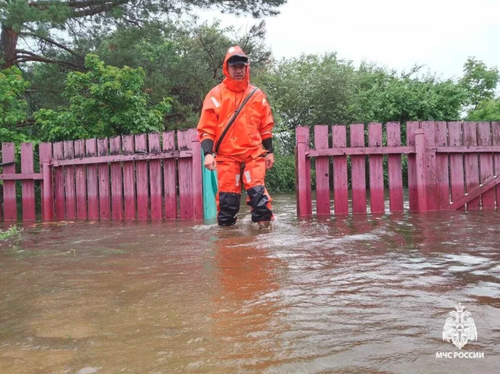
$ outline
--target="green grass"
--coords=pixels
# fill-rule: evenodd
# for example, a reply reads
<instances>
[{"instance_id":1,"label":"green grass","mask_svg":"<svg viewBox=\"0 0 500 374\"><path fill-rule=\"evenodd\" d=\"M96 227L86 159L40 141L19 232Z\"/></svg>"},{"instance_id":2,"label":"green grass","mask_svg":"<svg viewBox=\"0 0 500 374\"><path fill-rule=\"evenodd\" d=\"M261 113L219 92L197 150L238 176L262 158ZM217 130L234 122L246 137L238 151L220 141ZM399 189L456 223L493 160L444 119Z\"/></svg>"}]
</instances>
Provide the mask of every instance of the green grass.
<instances>
[{"instance_id":1,"label":"green grass","mask_svg":"<svg viewBox=\"0 0 500 374\"><path fill-rule=\"evenodd\" d=\"M5 231L1 232L0 233L0 240L5 240L12 237L17 235L21 233L24 230L21 228L16 227L18 226L11 226L10 228Z\"/></svg>"}]
</instances>

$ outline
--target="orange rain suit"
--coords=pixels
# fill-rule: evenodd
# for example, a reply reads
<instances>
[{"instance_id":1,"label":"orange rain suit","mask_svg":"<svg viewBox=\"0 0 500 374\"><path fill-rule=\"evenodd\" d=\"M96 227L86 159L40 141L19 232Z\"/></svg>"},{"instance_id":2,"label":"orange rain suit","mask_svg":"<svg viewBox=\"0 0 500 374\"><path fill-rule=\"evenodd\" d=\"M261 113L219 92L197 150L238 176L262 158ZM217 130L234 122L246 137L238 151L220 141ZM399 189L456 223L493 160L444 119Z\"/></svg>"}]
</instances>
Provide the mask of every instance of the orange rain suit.
<instances>
[{"instance_id":1,"label":"orange rain suit","mask_svg":"<svg viewBox=\"0 0 500 374\"><path fill-rule=\"evenodd\" d=\"M257 89L240 112L220 143L216 156L218 184L218 191L216 196L218 224L224 226L233 225L236 221L236 216L239 210L241 194L241 183L247 191L247 204L252 208L252 222L268 221L272 220L271 199L264 184L266 170L265 165L265 157L269 150L263 149L263 140L268 139L267 145L271 139L274 123L270 107L263 92ZM225 57L223 68L225 78L222 83L213 88L205 98L201 115L198 126L199 138L204 150L207 144L213 145L213 154L225 128L233 115L248 95L255 87L250 84L250 67L248 63L244 80L235 80L231 78L228 69L228 60L234 56L247 57L239 46L230 47Z\"/></svg>"}]
</instances>

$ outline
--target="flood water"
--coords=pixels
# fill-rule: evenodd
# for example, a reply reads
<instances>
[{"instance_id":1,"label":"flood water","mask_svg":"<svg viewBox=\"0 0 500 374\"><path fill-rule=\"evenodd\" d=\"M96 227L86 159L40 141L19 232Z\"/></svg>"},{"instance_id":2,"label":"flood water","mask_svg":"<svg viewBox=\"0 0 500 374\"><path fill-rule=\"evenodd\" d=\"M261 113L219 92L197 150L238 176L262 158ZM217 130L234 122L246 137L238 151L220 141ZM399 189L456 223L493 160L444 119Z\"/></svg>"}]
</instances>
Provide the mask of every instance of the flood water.
<instances>
[{"instance_id":1,"label":"flood water","mask_svg":"<svg viewBox=\"0 0 500 374\"><path fill-rule=\"evenodd\" d=\"M19 237L0 242L0 373L343 373L347 374L426 373L500 373L500 216L497 212L405 214L300 219L296 218L294 196L275 195L276 222L273 231L258 230L252 223L245 207L235 228L219 228L213 222L113 223L73 222L27 225ZM453 344L442 340L443 328L447 317L459 302L470 312L477 329L478 339L467 343L460 352L485 354L483 358L436 358L436 352L459 352Z\"/></svg>"}]
</instances>

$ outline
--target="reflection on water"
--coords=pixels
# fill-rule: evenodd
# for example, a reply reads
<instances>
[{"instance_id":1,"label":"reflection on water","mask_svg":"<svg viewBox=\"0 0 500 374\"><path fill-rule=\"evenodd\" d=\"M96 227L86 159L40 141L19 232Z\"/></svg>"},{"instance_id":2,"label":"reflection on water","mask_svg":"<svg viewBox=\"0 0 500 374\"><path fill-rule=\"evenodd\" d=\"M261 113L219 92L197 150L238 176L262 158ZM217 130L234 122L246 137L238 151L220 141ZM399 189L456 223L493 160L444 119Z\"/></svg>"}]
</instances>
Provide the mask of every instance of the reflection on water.
<instances>
[{"instance_id":1,"label":"reflection on water","mask_svg":"<svg viewBox=\"0 0 500 374\"><path fill-rule=\"evenodd\" d=\"M277 196L275 200L276 224L273 232L261 231L251 225L249 215L241 217L236 228L219 228L213 223L166 222L162 223L69 223L26 226L20 238L0 242L0 373L381 373L497 373L500 366L500 232L498 213L441 213L296 219L293 196ZM436 352L458 351L441 337L445 320L458 302L463 304L475 320L479 340L467 343L462 352L484 352L485 359L436 359Z\"/></svg>"}]
</instances>

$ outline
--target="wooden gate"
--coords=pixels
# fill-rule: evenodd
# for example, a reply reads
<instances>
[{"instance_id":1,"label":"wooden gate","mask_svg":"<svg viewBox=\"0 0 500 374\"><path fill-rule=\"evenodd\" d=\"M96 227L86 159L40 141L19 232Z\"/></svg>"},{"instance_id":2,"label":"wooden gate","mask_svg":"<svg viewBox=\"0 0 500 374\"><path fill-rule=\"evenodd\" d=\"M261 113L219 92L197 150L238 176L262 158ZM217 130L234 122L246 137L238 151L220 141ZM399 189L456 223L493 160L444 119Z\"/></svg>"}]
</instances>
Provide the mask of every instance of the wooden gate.
<instances>
[{"instance_id":1,"label":"wooden gate","mask_svg":"<svg viewBox=\"0 0 500 374\"><path fill-rule=\"evenodd\" d=\"M20 174L16 168L16 155L14 143L2 143L0 164L0 220L14 222L18 220L18 212L22 214L22 221L34 221L38 212L42 221L83 219L98 220L203 219L203 204L201 172L201 152L196 129L177 132L169 132L122 136L112 138L79 140L40 144L36 166L32 143L21 143ZM16 191L16 183L21 185L21 196Z\"/></svg>"},{"instance_id":2,"label":"wooden gate","mask_svg":"<svg viewBox=\"0 0 500 374\"><path fill-rule=\"evenodd\" d=\"M312 215L311 170L311 159L315 159L316 212L319 216L332 214L331 201L332 196L334 214L362 213L384 213L387 209L393 212L404 211L403 179L407 180L409 210L422 212L429 211L461 209L474 210L480 209L493 210L500 205L500 187L496 187L500 180L500 123L476 122L408 122L405 129L398 123L387 123L384 127L379 123L371 123L365 128L364 124L325 126L314 126L314 148L310 148L309 127L298 127L296 133L296 167L297 211L299 216ZM384 185L384 172L388 177L388 209L386 205ZM406 143L401 141L402 130L406 130ZM367 205L367 190L369 190L369 211ZM347 188L350 176L351 189ZM333 197L329 187L333 185ZM405 161L407 168L402 167ZM349 145L347 137L349 132Z\"/></svg>"}]
</instances>

